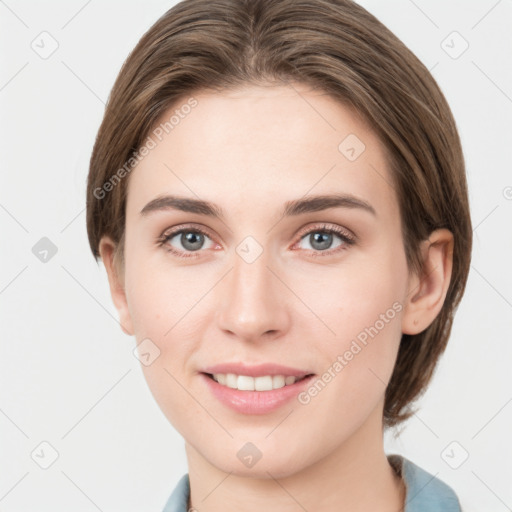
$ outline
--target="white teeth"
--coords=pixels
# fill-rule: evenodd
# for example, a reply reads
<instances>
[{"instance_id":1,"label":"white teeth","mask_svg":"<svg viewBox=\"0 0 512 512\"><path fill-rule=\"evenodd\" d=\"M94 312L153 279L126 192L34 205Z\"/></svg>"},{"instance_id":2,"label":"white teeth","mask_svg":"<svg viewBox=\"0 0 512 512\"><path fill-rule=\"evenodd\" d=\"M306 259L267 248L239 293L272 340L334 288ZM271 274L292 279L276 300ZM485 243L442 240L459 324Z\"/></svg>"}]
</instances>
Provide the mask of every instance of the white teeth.
<instances>
[{"instance_id":1,"label":"white teeth","mask_svg":"<svg viewBox=\"0 0 512 512\"><path fill-rule=\"evenodd\" d=\"M285 385L289 385L294 383L296 379L295 378L294 376L287 376L285 379Z\"/></svg>"},{"instance_id":2,"label":"white teeth","mask_svg":"<svg viewBox=\"0 0 512 512\"><path fill-rule=\"evenodd\" d=\"M243 390L254 391L255 383L255 379L251 377L241 375L237 377L237 387L239 390Z\"/></svg>"},{"instance_id":3,"label":"white teeth","mask_svg":"<svg viewBox=\"0 0 512 512\"><path fill-rule=\"evenodd\" d=\"M296 377L292 376L277 375L271 376L270 375L255 377L232 374L233 373L223 374L213 374L214 380L221 384L234 389L255 391L267 391L281 388L285 386L290 385L296 382Z\"/></svg>"},{"instance_id":4,"label":"white teeth","mask_svg":"<svg viewBox=\"0 0 512 512\"><path fill-rule=\"evenodd\" d=\"M273 380L273 376L261 376L253 379L254 381L254 389L257 391L265 391L273 389L275 389L279 387L277 381L276 382L276 386L274 386Z\"/></svg>"},{"instance_id":5,"label":"white teeth","mask_svg":"<svg viewBox=\"0 0 512 512\"><path fill-rule=\"evenodd\" d=\"M287 378L282 375L275 375L277 376L272 376L272 389L278 389L284 387L286 383L286 379ZM292 383L295 382L295 377L292 377L293 381Z\"/></svg>"},{"instance_id":6,"label":"white teeth","mask_svg":"<svg viewBox=\"0 0 512 512\"><path fill-rule=\"evenodd\" d=\"M236 389L237 387L237 376L234 374L226 374L226 381L225 385L228 387Z\"/></svg>"}]
</instances>

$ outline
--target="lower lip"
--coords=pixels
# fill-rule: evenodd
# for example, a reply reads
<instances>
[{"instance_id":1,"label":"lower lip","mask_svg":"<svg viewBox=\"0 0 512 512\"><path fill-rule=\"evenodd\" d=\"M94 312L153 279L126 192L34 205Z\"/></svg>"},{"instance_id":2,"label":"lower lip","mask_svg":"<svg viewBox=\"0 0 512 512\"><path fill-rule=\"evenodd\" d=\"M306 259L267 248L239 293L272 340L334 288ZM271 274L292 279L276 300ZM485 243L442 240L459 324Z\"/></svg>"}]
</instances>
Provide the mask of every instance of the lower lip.
<instances>
[{"instance_id":1,"label":"lower lip","mask_svg":"<svg viewBox=\"0 0 512 512\"><path fill-rule=\"evenodd\" d=\"M233 389L220 384L206 374L202 373L201 376L206 382L214 396L225 405L238 412L244 414L264 414L272 412L287 403L299 394L310 382L314 378L314 374L295 383L278 389L266 391L253 391Z\"/></svg>"}]
</instances>

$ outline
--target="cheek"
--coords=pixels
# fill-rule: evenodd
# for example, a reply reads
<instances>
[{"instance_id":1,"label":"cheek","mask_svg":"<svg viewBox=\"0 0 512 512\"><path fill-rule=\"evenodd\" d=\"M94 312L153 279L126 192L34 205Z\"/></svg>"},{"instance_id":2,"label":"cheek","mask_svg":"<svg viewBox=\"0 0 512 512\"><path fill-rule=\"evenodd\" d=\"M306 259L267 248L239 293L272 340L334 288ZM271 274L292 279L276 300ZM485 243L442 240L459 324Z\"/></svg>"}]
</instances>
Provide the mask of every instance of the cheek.
<instances>
[{"instance_id":1,"label":"cheek","mask_svg":"<svg viewBox=\"0 0 512 512\"><path fill-rule=\"evenodd\" d=\"M387 260L375 258L370 261L361 261L346 266L340 265L339 269L327 269L307 279L295 279L297 295L303 298L311 310L325 325L325 338L329 347L336 346L341 349L351 340L358 337L364 342L366 330L373 326L385 337L390 330L395 334L400 332L400 315L407 274L405 263L397 253L396 258L387 256Z\"/></svg>"},{"instance_id":2,"label":"cheek","mask_svg":"<svg viewBox=\"0 0 512 512\"><path fill-rule=\"evenodd\" d=\"M194 419L193 408L194 404L187 392L190 383L185 372L186 364L193 349L186 340L189 339L183 330L187 323L187 309L183 305L185 301L182 296L166 286L166 282L158 279L158 274L140 272L137 283L134 283L131 289L130 307L137 343L148 344L152 359L147 365L139 353L143 374L152 395L163 413L171 424L183 435L187 435L187 427Z\"/></svg>"},{"instance_id":3,"label":"cheek","mask_svg":"<svg viewBox=\"0 0 512 512\"><path fill-rule=\"evenodd\" d=\"M387 253L358 260L354 265L340 265L339 269L318 267L316 272L309 271L308 279L296 269L289 269L285 281L294 283L294 292L308 307L292 298L282 303L289 305L293 328L299 337L315 341L309 348L311 356L326 373L318 375L324 384L320 393L310 397L310 405L301 410L307 415L314 408L316 416L333 426L343 421L347 429L356 428L382 397L392 372L400 340L401 297L404 286L405 264L400 254ZM187 367L194 354L193 340L201 339L201 330L211 321L210 313L216 310L208 296L214 271L207 266L197 266L172 272L139 256L127 262L126 275L127 295L137 341L148 337L157 345L161 355L149 366L142 366L146 381L155 399L166 416L179 432L187 433L187 424L198 421L197 406L183 388L190 384Z\"/></svg>"},{"instance_id":4,"label":"cheek","mask_svg":"<svg viewBox=\"0 0 512 512\"><path fill-rule=\"evenodd\" d=\"M329 387L338 391L332 398L338 404L352 405L357 409L363 403L374 403L384 392L393 370L401 338L401 319L403 307L402 301L407 277L405 255L391 251L386 254L339 273L336 279L324 280L318 290L313 294L309 294L308 303L330 330L324 329L325 335L318 338L318 346L323 358L326 374L324 379L337 383Z\"/></svg>"},{"instance_id":5,"label":"cheek","mask_svg":"<svg viewBox=\"0 0 512 512\"><path fill-rule=\"evenodd\" d=\"M157 264L152 264L146 259L138 256L134 250L131 261L127 261L126 272L126 296L137 343L145 343L151 355L151 364L145 364L139 354L145 379L155 399L170 422L180 431L180 426L194 419L188 417L188 406L192 404L186 390L190 385L187 365L194 352L193 342L199 338L199 334L195 332L200 323L191 320L196 312L194 308L202 296L207 292L211 279L201 279L196 270L194 280L190 279L191 273L172 271Z\"/></svg>"},{"instance_id":6,"label":"cheek","mask_svg":"<svg viewBox=\"0 0 512 512\"><path fill-rule=\"evenodd\" d=\"M134 254L133 260L127 262L126 283L127 300L136 335L145 336L153 335L157 339L166 339L172 332L166 335L176 322L187 313L199 297L198 292L193 292L197 283L183 282L178 272L172 272L167 268L162 268L162 263L154 264Z\"/></svg>"},{"instance_id":7,"label":"cheek","mask_svg":"<svg viewBox=\"0 0 512 512\"><path fill-rule=\"evenodd\" d=\"M317 347L323 362L323 371L312 384L299 398L299 403L304 406L304 412L315 415L318 431L338 432L339 436L346 437L358 429L382 400L393 371L401 337L401 304L397 299L389 283L381 282L378 287L366 288L346 286L344 293L333 291L331 305L325 309L323 319L336 333L336 338L328 332L326 336L319 337Z\"/></svg>"}]
</instances>

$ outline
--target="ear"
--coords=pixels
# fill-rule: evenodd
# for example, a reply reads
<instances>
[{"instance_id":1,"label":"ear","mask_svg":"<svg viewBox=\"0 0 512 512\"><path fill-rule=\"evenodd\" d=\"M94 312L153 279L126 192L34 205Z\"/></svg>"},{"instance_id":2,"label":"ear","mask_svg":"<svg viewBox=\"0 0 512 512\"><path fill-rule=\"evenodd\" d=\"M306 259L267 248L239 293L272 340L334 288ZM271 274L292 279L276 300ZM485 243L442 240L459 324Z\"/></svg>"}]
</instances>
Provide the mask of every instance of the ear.
<instances>
[{"instance_id":1,"label":"ear","mask_svg":"<svg viewBox=\"0 0 512 512\"><path fill-rule=\"evenodd\" d=\"M109 236L103 236L100 241L98 250L107 272L111 295L114 304L119 313L121 330L128 335L133 335L133 327L126 298L123 273L114 260L114 252L116 245Z\"/></svg>"},{"instance_id":2,"label":"ear","mask_svg":"<svg viewBox=\"0 0 512 512\"><path fill-rule=\"evenodd\" d=\"M448 229L440 229L432 232L429 238L421 243L421 249L423 261L423 267L421 275L411 274L409 281L408 294L405 300L404 312L402 316L402 333L411 335L418 334L427 328L434 320L442 308L448 289L452 273L453 255L453 235Z\"/></svg>"}]
</instances>

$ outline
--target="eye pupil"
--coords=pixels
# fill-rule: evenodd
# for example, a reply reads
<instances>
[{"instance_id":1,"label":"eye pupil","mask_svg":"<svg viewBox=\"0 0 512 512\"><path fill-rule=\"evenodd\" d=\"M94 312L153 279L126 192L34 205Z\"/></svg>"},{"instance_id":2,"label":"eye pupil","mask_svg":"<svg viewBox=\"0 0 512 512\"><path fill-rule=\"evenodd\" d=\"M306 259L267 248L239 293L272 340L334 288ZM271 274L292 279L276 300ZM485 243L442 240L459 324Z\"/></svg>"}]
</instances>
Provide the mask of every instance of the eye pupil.
<instances>
[{"instance_id":1,"label":"eye pupil","mask_svg":"<svg viewBox=\"0 0 512 512\"><path fill-rule=\"evenodd\" d=\"M316 233L311 234L311 246L316 249L320 250L329 248L332 243L332 233L314 232Z\"/></svg>"},{"instance_id":2,"label":"eye pupil","mask_svg":"<svg viewBox=\"0 0 512 512\"><path fill-rule=\"evenodd\" d=\"M179 237L179 242L182 247L174 250L169 248L170 252L178 253L180 255L185 255L186 253L197 252L202 250L205 242L205 238L209 238L208 234L196 229L182 229L166 236L164 242L167 242L172 247L172 240ZM312 250L317 253L324 252L331 253L327 250L333 245L333 237L335 236L341 239L341 250L348 244L354 243L346 237L334 230L327 229L322 229L312 230L301 238L301 240L309 240Z\"/></svg>"},{"instance_id":3,"label":"eye pupil","mask_svg":"<svg viewBox=\"0 0 512 512\"><path fill-rule=\"evenodd\" d=\"M194 232L189 232L182 233L181 238L181 243L185 249L191 251L195 251L200 249L204 240L204 235L200 233Z\"/></svg>"}]
</instances>

